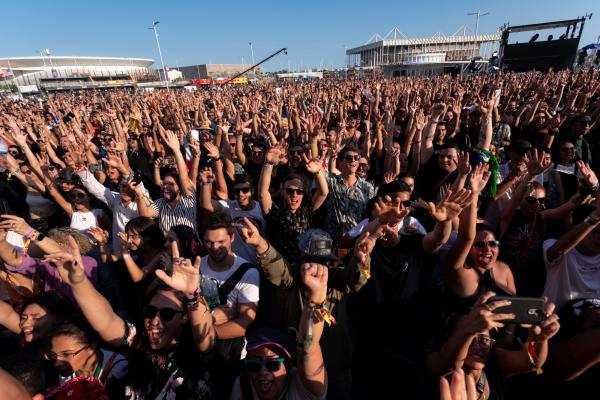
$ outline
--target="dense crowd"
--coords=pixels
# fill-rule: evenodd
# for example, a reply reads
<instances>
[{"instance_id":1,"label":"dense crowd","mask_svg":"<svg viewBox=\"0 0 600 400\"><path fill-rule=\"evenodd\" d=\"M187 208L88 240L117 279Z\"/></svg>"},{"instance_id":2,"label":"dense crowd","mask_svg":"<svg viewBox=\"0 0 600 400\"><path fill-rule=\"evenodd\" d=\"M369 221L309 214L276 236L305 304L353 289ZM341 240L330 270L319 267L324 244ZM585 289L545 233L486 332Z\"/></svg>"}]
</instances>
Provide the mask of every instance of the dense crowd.
<instances>
[{"instance_id":1,"label":"dense crowd","mask_svg":"<svg viewBox=\"0 0 600 400\"><path fill-rule=\"evenodd\" d=\"M600 99L598 70L466 76L330 79L306 82L274 82L187 92L174 90L149 93L135 90L65 92L20 101L4 99L0 104L0 137L8 149L0 155L0 382L12 399L281 399L450 398L458 385L475 399L596 398L600 356L600 190L597 176L600 166ZM542 299L535 324L515 323L514 296Z\"/></svg>"}]
</instances>

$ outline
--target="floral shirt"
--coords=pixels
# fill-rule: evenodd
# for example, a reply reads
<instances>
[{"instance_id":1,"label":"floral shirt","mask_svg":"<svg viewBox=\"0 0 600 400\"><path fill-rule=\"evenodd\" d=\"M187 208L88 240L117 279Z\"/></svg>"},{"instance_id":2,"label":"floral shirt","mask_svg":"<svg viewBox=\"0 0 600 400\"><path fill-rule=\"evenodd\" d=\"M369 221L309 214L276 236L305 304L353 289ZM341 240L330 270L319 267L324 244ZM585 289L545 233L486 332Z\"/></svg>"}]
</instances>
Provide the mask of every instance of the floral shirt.
<instances>
[{"instance_id":1,"label":"floral shirt","mask_svg":"<svg viewBox=\"0 0 600 400\"><path fill-rule=\"evenodd\" d=\"M327 173L326 177L329 189L329 195L327 201L327 223L328 231L335 243L348 231L359 223L364 217L367 202L375 195L375 190L372 184L362 179L358 178L354 185L350 187L346 185L341 175L335 175Z\"/></svg>"},{"instance_id":2,"label":"floral shirt","mask_svg":"<svg viewBox=\"0 0 600 400\"><path fill-rule=\"evenodd\" d=\"M272 207L269 213L266 217L267 223L267 236L269 241L282 255L287 260L291 262L295 262L299 261L300 255L300 251L298 248L298 241L300 236L307 230L311 228L314 213L309 205L302 205L294 214L288 207L284 207L281 203L277 204L273 203Z\"/></svg>"}]
</instances>

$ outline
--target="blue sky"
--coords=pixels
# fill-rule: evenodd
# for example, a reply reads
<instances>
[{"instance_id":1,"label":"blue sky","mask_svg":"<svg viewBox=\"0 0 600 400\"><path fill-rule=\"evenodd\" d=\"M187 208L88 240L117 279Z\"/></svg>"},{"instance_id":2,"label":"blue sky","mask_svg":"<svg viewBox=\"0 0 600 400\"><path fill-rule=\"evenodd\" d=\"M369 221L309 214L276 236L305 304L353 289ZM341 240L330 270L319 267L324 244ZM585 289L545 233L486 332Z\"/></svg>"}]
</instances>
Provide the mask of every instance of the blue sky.
<instances>
[{"instance_id":1,"label":"blue sky","mask_svg":"<svg viewBox=\"0 0 600 400\"><path fill-rule=\"evenodd\" d=\"M344 46L351 47L363 44L375 33L385 36L395 25L409 37L427 37L440 31L449 36L465 23L474 31L475 17L465 15L478 9L491 13L480 20L479 33L492 33L505 22L515 25L562 19L568 19L593 13L593 18L586 22L581 45L595 42L600 34L600 1L563 1L552 0L540 1L514 0L492 1L381 1L377 0L349 1L225 1L111 1L13 1L3 3L2 10L0 57L33 56L45 47L51 49L53 55L108 56L141 57L159 59L152 31L147 29L155 18L160 20L159 30L161 45L166 64L174 67L202 63L237 63L252 60L248 42L252 42L256 62L282 47L289 48L288 56L281 55L265 65L265 69L340 66L344 61Z\"/></svg>"}]
</instances>

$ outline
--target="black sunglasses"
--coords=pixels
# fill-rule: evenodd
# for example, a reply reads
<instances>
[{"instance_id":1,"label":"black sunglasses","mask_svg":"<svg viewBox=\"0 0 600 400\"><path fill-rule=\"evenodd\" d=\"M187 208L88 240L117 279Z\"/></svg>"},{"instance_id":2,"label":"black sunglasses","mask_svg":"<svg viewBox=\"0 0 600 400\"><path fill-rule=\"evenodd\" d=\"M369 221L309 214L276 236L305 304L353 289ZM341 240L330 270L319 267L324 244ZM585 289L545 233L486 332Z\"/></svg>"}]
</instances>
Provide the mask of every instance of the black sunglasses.
<instances>
[{"instance_id":1,"label":"black sunglasses","mask_svg":"<svg viewBox=\"0 0 600 400\"><path fill-rule=\"evenodd\" d=\"M251 188L247 187L243 187L241 188L234 188L233 191L234 193L238 193L241 192L245 194L249 193L251 190Z\"/></svg>"},{"instance_id":2,"label":"black sunglasses","mask_svg":"<svg viewBox=\"0 0 600 400\"><path fill-rule=\"evenodd\" d=\"M169 308L165 308L159 309L154 306L150 306L146 307L143 313L143 317L146 319L152 319L158 314L161 320L165 322L168 322L172 320L176 314L183 313L183 310L176 310Z\"/></svg>"},{"instance_id":3,"label":"black sunglasses","mask_svg":"<svg viewBox=\"0 0 600 400\"><path fill-rule=\"evenodd\" d=\"M486 243L490 248L497 248L500 246L500 242L497 240L491 240L487 241L476 241L473 243L473 247L481 249L485 247Z\"/></svg>"},{"instance_id":4,"label":"black sunglasses","mask_svg":"<svg viewBox=\"0 0 600 400\"><path fill-rule=\"evenodd\" d=\"M77 192L71 192L70 197L74 199L82 199L86 197L86 195L85 193Z\"/></svg>"},{"instance_id":5,"label":"black sunglasses","mask_svg":"<svg viewBox=\"0 0 600 400\"><path fill-rule=\"evenodd\" d=\"M526 199L527 203L528 203L531 205L538 204L542 206L546 204L545 203L546 199L544 197L536 198L532 196L527 196Z\"/></svg>"},{"instance_id":6,"label":"black sunglasses","mask_svg":"<svg viewBox=\"0 0 600 400\"><path fill-rule=\"evenodd\" d=\"M305 152L302 150L290 150L289 153L291 156L297 155L301 155Z\"/></svg>"},{"instance_id":7,"label":"black sunglasses","mask_svg":"<svg viewBox=\"0 0 600 400\"><path fill-rule=\"evenodd\" d=\"M564 148L559 149L564 152L575 152L575 147L568 147Z\"/></svg>"},{"instance_id":8,"label":"black sunglasses","mask_svg":"<svg viewBox=\"0 0 600 400\"><path fill-rule=\"evenodd\" d=\"M258 373L263 368L261 367L265 366L269 372L275 372L279 370L284 360L283 356L282 358L272 359L261 360L253 359L245 359L245 365L249 372L254 373Z\"/></svg>"},{"instance_id":9,"label":"black sunglasses","mask_svg":"<svg viewBox=\"0 0 600 400\"><path fill-rule=\"evenodd\" d=\"M285 192L289 195L294 195L292 194L300 195L304 194L304 193L303 189L297 188L299 189L289 188L285 188Z\"/></svg>"},{"instance_id":10,"label":"black sunglasses","mask_svg":"<svg viewBox=\"0 0 600 400\"><path fill-rule=\"evenodd\" d=\"M356 161L360 160L361 156L359 155L346 155L344 158L345 161L350 162Z\"/></svg>"}]
</instances>

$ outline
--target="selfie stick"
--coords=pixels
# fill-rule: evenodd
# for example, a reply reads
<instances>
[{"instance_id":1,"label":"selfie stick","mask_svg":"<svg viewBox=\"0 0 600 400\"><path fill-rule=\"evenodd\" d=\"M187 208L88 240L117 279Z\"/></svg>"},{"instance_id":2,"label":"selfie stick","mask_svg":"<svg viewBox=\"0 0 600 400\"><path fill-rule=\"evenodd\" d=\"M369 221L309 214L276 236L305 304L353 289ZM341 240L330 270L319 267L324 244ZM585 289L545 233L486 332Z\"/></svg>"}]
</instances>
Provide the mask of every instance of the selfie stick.
<instances>
[{"instance_id":1,"label":"selfie stick","mask_svg":"<svg viewBox=\"0 0 600 400\"><path fill-rule=\"evenodd\" d=\"M287 48L283 48L281 49L255 64L249 68L237 74L225 82L227 84L237 78L254 69L277 55L283 51L286 55L287 53Z\"/></svg>"}]
</instances>

